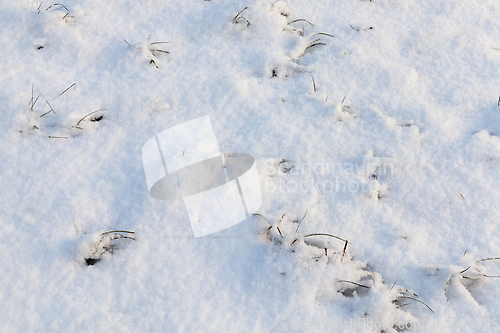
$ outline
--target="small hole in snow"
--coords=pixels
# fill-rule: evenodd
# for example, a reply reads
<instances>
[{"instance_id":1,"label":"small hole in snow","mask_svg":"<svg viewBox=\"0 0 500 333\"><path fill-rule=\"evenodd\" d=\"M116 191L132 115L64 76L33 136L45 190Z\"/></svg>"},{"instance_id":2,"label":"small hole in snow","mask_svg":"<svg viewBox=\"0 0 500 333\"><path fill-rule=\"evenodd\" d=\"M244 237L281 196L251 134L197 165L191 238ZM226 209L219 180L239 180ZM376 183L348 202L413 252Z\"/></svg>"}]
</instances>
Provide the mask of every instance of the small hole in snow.
<instances>
[{"instance_id":1,"label":"small hole in snow","mask_svg":"<svg viewBox=\"0 0 500 333\"><path fill-rule=\"evenodd\" d=\"M87 265L94 265L102 259L96 258L98 259L92 258L86 258L85 260Z\"/></svg>"},{"instance_id":2,"label":"small hole in snow","mask_svg":"<svg viewBox=\"0 0 500 333\"><path fill-rule=\"evenodd\" d=\"M102 120L103 119L103 115L101 115L94 118L91 118L90 121L93 122L98 122Z\"/></svg>"}]
</instances>

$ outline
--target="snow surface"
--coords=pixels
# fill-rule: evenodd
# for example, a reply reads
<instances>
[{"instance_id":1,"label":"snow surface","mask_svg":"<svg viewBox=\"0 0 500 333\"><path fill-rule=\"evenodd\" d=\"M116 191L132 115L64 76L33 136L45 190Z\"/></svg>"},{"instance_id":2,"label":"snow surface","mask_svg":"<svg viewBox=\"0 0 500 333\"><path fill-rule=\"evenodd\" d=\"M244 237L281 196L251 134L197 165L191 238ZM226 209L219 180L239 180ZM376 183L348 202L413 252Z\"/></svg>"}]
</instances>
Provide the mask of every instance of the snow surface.
<instances>
[{"instance_id":1,"label":"snow surface","mask_svg":"<svg viewBox=\"0 0 500 333\"><path fill-rule=\"evenodd\" d=\"M64 6L31 2L3 0L0 10L0 189L0 327L2 332L61 331L272 332L397 332L405 325L413 332L500 332L500 280L490 276L500 275L500 260L475 261L500 256L500 106L500 1L397 0L249 1L64 1ZM148 195L141 157L143 143L166 128L209 114L222 152L248 153L257 160L264 202L258 215L216 234L194 239L183 201L158 201ZM112 230L135 231L134 238L114 241L121 248L89 267L84 260L96 251L102 233ZM325 232L350 242L327 236L303 236ZM233 23L236 13L248 6L239 19ZM308 46L319 37L324 45ZM90 112L103 109L79 121Z\"/></svg>"}]
</instances>

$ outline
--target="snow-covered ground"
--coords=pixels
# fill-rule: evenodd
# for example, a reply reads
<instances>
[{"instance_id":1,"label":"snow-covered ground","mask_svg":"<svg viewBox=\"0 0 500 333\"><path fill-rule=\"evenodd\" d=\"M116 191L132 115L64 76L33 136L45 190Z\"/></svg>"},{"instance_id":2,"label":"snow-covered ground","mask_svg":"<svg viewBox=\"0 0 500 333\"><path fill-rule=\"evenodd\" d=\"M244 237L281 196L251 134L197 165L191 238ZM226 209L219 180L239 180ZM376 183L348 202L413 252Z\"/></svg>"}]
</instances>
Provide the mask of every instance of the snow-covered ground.
<instances>
[{"instance_id":1,"label":"snow-covered ground","mask_svg":"<svg viewBox=\"0 0 500 333\"><path fill-rule=\"evenodd\" d=\"M88 331L244 332L378 332L500 332L500 273L500 260L478 260L500 256L500 34L500 2L496 0L451 1L437 0L210 1L68 1L61 4L3 0L0 10L0 325L1 332ZM145 142L166 128L209 114L221 151L252 154L258 166L263 202L258 214L233 227L205 237L194 238L183 201L158 201L148 194L140 151ZM100 234L114 230L134 231L133 238L107 241L116 234ZM112 243L119 249L108 251L92 266L85 261Z\"/></svg>"}]
</instances>

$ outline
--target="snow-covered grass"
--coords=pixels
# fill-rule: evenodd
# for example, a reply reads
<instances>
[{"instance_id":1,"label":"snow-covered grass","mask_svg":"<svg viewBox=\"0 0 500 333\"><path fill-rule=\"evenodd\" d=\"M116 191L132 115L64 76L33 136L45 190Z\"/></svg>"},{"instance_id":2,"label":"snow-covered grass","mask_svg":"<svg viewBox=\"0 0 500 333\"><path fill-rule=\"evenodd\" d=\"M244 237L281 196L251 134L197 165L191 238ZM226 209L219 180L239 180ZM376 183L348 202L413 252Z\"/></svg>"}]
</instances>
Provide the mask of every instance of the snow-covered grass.
<instances>
[{"instance_id":1,"label":"snow-covered grass","mask_svg":"<svg viewBox=\"0 0 500 333\"><path fill-rule=\"evenodd\" d=\"M500 106L500 2L492 0L454 1L438 0L212 1L66 1L61 4L20 2L3 0L0 10L0 190L0 327L2 332L49 331L284 332L397 332L403 324L413 332L500 332L500 259ZM220 233L194 239L183 202L155 200L148 195L141 158L142 144L164 129L209 114L222 152L248 153L256 159L264 200L258 215ZM109 238L102 244L103 233L114 230L134 231L134 240ZM85 261L98 252L103 256L92 266Z\"/></svg>"}]
</instances>

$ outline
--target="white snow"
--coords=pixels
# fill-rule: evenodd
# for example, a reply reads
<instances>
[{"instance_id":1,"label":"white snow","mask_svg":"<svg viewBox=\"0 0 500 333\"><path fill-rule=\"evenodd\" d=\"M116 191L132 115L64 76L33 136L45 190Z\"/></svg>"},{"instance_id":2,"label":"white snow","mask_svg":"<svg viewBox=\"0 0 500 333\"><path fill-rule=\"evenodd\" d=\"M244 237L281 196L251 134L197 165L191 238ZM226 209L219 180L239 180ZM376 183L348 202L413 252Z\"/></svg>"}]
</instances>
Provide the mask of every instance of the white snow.
<instances>
[{"instance_id":1,"label":"white snow","mask_svg":"<svg viewBox=\"0 0 500 333\"><path fill-rule=\"evenodd\" d=\"M393 0L253 1L124 1L68 0L61 4L2 0L0 8L0 298L0 328L2 332L59 331L273 332L397 332L405 324L413 332L500 332L500 279L500 260L478 260L500 257L500 28L500 1ZM166 129L209 114L221 152L247 153L255 158L261 182L263 202L258 215L218 233L195 239L183 201L160 201L149 196L141 155L142 147L150 138ZM133 239L114 240L119 249L110 254L100 235L111 230L134 231ZM105 252L95 265L86 265L86 257ZM310 235L320 233L340 237Z\"/></svg>"}]
</instances>

